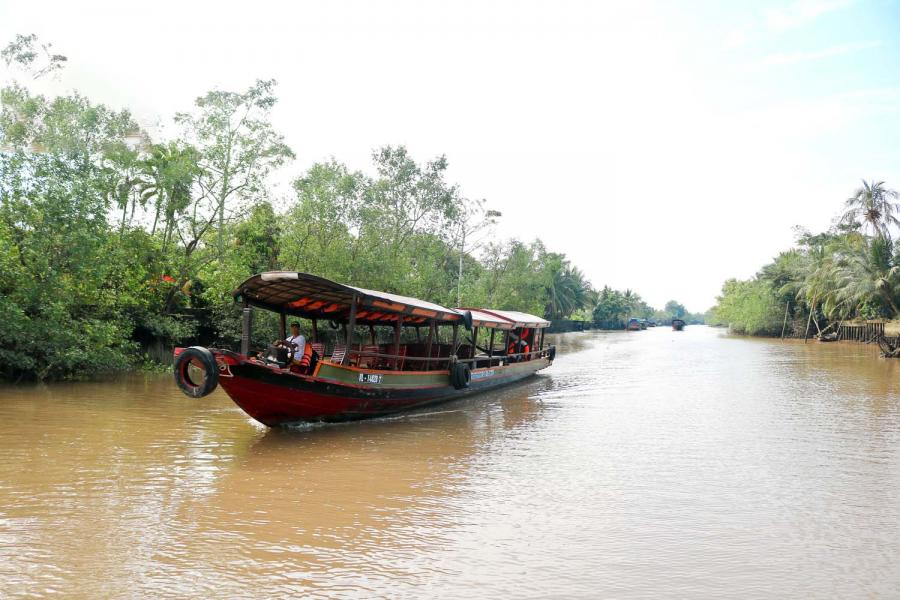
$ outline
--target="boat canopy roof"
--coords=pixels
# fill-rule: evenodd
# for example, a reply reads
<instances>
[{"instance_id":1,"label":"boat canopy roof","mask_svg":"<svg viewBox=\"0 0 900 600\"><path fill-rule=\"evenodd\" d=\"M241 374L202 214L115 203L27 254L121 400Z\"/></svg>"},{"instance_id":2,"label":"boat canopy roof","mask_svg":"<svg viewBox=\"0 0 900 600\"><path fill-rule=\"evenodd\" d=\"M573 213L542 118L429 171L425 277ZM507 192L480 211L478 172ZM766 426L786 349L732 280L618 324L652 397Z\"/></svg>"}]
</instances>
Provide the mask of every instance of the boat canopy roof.
<instances>
[{"instance_id":1,"label":"boat canopy roof","mask_svg":"<svg viewBox=\"0 0 900 600\"><path fill-rule=\"evenodd\" d=\"M331 320L344 323L349 321L353 296L357 298L356 322L361 325L393 325L401 316L405 325L423 324L433 319L440 324L463 324L466 311L471 311L473 326L508 330L521 327L542 328L549 326L550 322L539 317L521 312L478 308L449 308L415 298L342 284L310 274L288 271L274 271L255 275L244 281L233 293L235 299L256 307L306 318Z\"/></svg>"},{"instance_id":2,"label":"boat canopy roof","mask_svg":"<svg viewBox=\"0 0 900 600\"><path fill-rule=\"evenodd\" d=\"M472 315L472 322L474 327L482 327L506 330L513 329L514 325L513 323L481 309L473 308L468 308L464 309L458 309L462 311L469 311Z\"/></svg>"},{"instance_id":3,"label":"boat canopy roof","mask_svg":"<svg viewBox=\"0 0 900 600\"><path fill-rule=\"evenodd\" d=\"M549 326L551 322L536 316L526 313L515 311L479 308L460 308L459 311L471 311L473 318L473 325L501 329L510 329L526 327L531 328L545 328Z\"/></svg>"},{"instance_id":4,"label":"boat canopy roof","mask_svg":"<svg viewBox=\"0 0 900 600\"><path fill-rule=\"evenodd\" d=\"M309 274L289 271L278 271L257 274L243 282L233 293L237 300L242 300L253 306L307 318L313 318L348 322L352 300L356 294L358 304L356 318L358 324L384 325L393 324L402 316L405 324L413 325L434 319L439 322L450 323L460 323L463 315L455 310L414 298L342 284Z\"/></svg>"}]
</instances>

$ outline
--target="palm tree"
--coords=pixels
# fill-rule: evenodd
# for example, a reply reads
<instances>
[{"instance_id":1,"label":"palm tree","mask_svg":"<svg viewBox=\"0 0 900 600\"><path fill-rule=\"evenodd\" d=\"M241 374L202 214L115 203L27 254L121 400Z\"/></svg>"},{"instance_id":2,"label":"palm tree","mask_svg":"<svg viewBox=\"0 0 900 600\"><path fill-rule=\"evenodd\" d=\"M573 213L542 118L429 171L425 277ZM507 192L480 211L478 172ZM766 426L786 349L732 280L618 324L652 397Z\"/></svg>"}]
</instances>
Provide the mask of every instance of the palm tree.
<instances>
[{"instance_id":1,"label":"palm tree","mask_svg":"<svg viewBox=\"0 0 900 600\"><path fill-rule=\"evenodd\" d=\"M632 311L637 305L640 299L640 297L634 292L631 289L627 288L624 292L622 296L625 303L629 311Z\"/></svg>"},{"instance_id":2,"label":"palm tree","mask_svg":"<svg viewBox=\"0 0 900 600\"><path fill-rule=\"evenodd\" d=\"M175 217L190 205L192 185L199 172L197 152L192 147L179 148L177 144L171 143L168 145L156 144L151 147L150 156L141 162L141 172L144 178L144 182L141 187L141 201L145 203L154 198L155 214L151 234L155 234L160 217L163 216L165 226L163 238L163 248L167 245L175 228Z\"/></svg>"},{"instance_id":3,"label":"palm tree","mask_svg":"<svg viewBox=\"0 0 900 600\"><path fill-rule=\"evenodd\" d=\"M564 318L576 311L588 305L590 294L590 285L585 279L583 273L577 268L569 265L567 261L561 261L553 271L546 287L547 303L545 311L547 318L553 319Z\"/></svg>"},{"instance_id":4,"label":"palm tree","mask_svg":"<svg viewBox=\"0 0 900 600\"><path fill-rule=\"evenodd\" d=\"M900 211L900 204L894 201L898 198L898 192L884 187L884 182L867 182L863 180L862 185L845 204L845 210L840 220L845 226L861 222L865 230L871 229L876 236L886 239L890 239L890 228L894 226L900 226L900 220L897 216Z\"/></svg>"},{"instance_id":5,"label":"palm tree","mask_svg":"<svg viewBox=\"0 0 900 600\"><path fill-rule=\"evenodd\" d=\"M857 312L865 304L872 304L889 309L895 317L900 311L897 304L897 294L900 289L900 265L893 264L890 241L879 238L875 238L870 241L850 249L836 259L834 267L834 292L837 302Z\"/></svg>"},{"instance_id":6,"label":"palm tree","mask_svg":"<svg viewBox=\"0 0 900 600\"><path fill-rule=\"evenodd\" d=\"M110 145L105 151L106 171L109 176L109 186L107 190L108 197L122 210L122 214L120 226L120 237L124 235L126 227L134 213L137 203L144 207L144 202L140 197L142 180L139 168L138 151L129 148L123 143ZM131 217L127 216L129 207L131 208Z\"/></svg>"}]
</instances>

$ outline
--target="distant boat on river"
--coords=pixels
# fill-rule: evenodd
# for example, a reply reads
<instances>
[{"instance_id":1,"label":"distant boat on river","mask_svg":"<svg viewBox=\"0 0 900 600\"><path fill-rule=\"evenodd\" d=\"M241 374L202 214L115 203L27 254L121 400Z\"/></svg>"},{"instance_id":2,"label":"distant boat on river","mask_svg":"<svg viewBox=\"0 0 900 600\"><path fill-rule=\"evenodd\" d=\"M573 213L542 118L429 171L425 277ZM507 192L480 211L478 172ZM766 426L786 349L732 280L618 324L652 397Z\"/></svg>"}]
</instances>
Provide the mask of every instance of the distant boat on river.
<instances>
[{"instance_id":1,"label":"distant boat on river","mask_svg":"<svg viewBox=\"0 0 900 600\"><path fill-rule=\"evenodd\" d=\"M673 319L672 322L672 329L675 331L682 331L685 327L686 324L684 320L680 319Z\"/></svg>"}]
</instances>

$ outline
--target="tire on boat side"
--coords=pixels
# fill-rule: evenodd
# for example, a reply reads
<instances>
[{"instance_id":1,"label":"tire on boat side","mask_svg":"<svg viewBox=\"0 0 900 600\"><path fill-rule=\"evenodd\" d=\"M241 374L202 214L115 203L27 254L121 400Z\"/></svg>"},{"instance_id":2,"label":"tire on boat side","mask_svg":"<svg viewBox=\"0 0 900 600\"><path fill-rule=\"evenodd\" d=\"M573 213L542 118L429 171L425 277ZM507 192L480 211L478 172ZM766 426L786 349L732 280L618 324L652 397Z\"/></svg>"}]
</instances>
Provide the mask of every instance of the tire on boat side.
<instances>
[{"instance_id":1,"label":"tire on boat side","mask_svg":"<svg viewBox=\"0 0 900 600\"><path fill-rule=\"evenodd\" d=\"M551 362L555 359L556 353L556 346L554 345L550 345L548 349L548 353L547 356L550 362Z\"/></svg>"},{"instance_id":2,"label":"tire on boat side","mask_svg":"<svg viewBox=\"0 0 900 600\"><path fill-rule=\"evenodd\" d=\"M187 395L194 398L199 398L207 395L214 391L218 384L218 367L214 356L209 350L203 347L195 346L184 349L176 359L174 367L174 375L176 383L181 390ZM203 371L204 376L202 382L195 382L191 377L189 369L191 365Z\"/></svg>"},{"instance_id":3,"label":"tire on boat side","mask_svg":"<svg viewBox=\"0 0 900 600\"><path fill-rule=\"evenodd\" d=\"M464 363L456 363L452 368L450 377L452 385L457 389L462 389L468 387L471 379L471 371L468 365Z\"/></svg>"}]
</instances>

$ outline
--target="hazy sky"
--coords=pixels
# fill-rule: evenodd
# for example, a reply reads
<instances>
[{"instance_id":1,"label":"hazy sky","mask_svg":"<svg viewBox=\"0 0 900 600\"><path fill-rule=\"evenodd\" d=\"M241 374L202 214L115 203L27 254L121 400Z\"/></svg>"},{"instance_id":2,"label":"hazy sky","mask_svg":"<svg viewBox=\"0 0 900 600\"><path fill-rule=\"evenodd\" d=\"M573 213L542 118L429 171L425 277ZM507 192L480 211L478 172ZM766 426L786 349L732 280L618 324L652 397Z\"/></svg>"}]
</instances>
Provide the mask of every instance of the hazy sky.
<instances>
[{"instance_id":1,"label":"hazy sky","mask_svg":"<svg viewBox=\"0 0 900 600\"><path fill-rule=\"evenodd\" d=\"M189 109L195 97L214 87L241 90L260 77L279 81L274 122L298 155L288 174L299 174L313 162L333 156L355 168L368 169L370 150L383 144L405 144L419 160L447 154L451 181L504 214L497 234L530 239L539 235L551 249L566 253L598 286L631 287L657 307L674 297L695 311L708 309L726 277L747 277L793 240L792 225L823 229L863 177L880 179L900 189L900 3L892 1L702 2L362 2L53 2L0 0L0 39L4 44L16 33L35 33L71 59L56 88L77 88L95 100L132 109L142 124L167 123L175 111Z\"/></svg>"}]
</instances>

